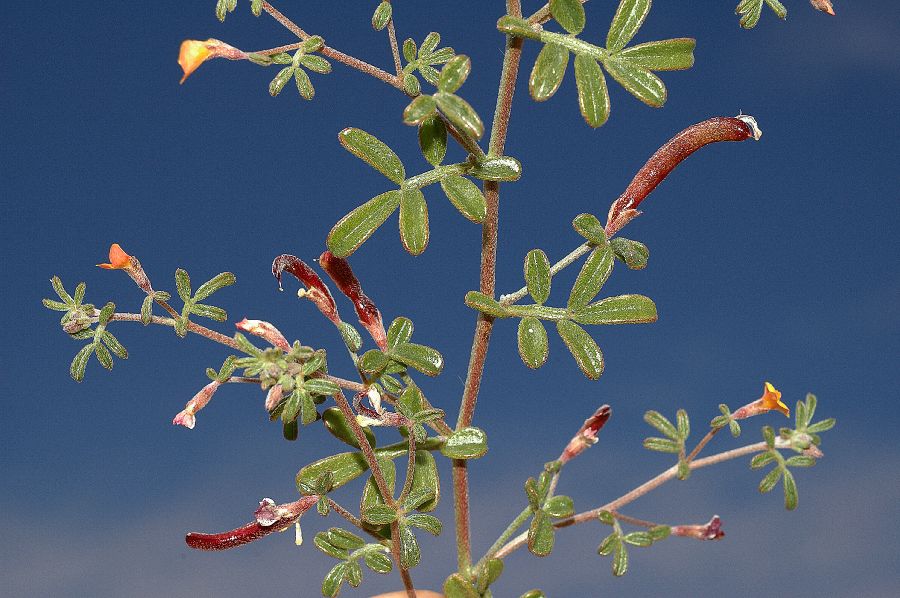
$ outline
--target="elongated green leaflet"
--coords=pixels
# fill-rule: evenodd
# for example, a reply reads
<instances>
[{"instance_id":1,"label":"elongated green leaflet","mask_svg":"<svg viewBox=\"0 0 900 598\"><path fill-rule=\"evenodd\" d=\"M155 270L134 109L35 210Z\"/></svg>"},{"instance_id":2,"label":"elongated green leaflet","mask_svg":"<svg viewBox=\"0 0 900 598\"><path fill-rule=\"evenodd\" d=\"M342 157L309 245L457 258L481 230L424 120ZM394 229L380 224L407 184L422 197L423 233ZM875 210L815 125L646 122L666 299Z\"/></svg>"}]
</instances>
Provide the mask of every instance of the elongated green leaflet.
<instances>
[{"instance_id":1,"label":"elongated green leaflet","mask_svg":"<svg viewBox=\"0 0 900 598\"><path fill-rule=\"evenodd\" d=\"M543 511L538 510L535 514L530 525L527 536L529 551L538 556L545 556L551 553L554 544L555 534L551 518Z\"/></svg>"},{"instance_id":2,"label":"elongated green leaflet","mask_svg":"<svg viewBox=\"0 0 900 598\"><path fill-rule=\"evenodd\" d=\"M389 349L392 349L402 343L408 342L412 335L414 328L412 321L404 317L397 317L390 325L387 331L386 336Z\"/></svg>"},{"instance_id":3,"label":"elongated green leaflet","mask_svg":"<svg viewBox=\"0 0 900 598\"><path fill-rule=\"evenodd\" d=\"M398 156L385 144L370 134L357 128L346 128L339 133L338 137L341 144L350 152L376 169L398 185L405 180L405 169Z\"/></svg>"},{"instance_id":4,"label":"elongated green leaflet","mask_svg":"<svg viewBox=\"0 0 900 598\"><path fill-rule=\"evenodd\" d=\"M396 360L429 376L437 376L442 370L444 363L442 355L436 350L430 347L407 342L398 345L391 350L391 356Z\"/></svg>"},{"instance_id":5,"label":"elongated green leaflet","mask_svg":"<svg viewBox=\"0 0 900 598\"><path fill-rule=\"evenodd\" d=\"M403 121L407 124L411 125L420 123L425 119L433 114L436 109L436 103L432 97L428 95L419 95L404 109L403 116Z\"/></svg>"},{"instance_id":6,"label":"elongated green leaflet","mask_svg":"<svg viewBox=\"0 0 900 598\"><path fill-rule=\"evenodd\" d=\"M377 196L352 211L341 219L332 229L327 238L327 244L332 253L338 257L346 257L351 254L376 231L394 211L401 205L401 190L392 190Z\"/></svg>"},{"instance_id":7,"label":"elongated green leaflet","mask_svg":"<svg viewBox=\"0 0 900 598\"><path fill-rule=\"evenodd\" d=\"M473 108L463 99L455 94L443 92L439 92L434 95L438 107L455 126L470 136L476 139L480 139L484 133L484 126L480 118Z\"/></svg>"},{"instance_id":8,"label":"elongated green leaflet","mask_svg":"<svg viewBox=\"0 0 900 598\"><path fill-rule=\"evenodd\" d=\"M614 253L609 245L597 246L587 258L572 288L567 305L569 309L577 310L588 304L600 291L610 276L615 262Z\"/></svg>"},{"instance_id":9,"label":"elongated green leaflet","mask_svg":"<svg viewBox=\"0 0 900 598\"><path fill-rule=\"evenodd\" d=\"M554 19L569 33L577 35L584 29L586 19L584 8L580 0L550 0L549 3L550 12Z\"/></svg>"},{"instance_id":10,"label":"elongated green leaflet","mask_svg":"<svg viewBox=\"0 0 900 598\"><path fill-rule=\"evenodd\" d=\"M611 23L608 33L606 46L609 51L614 52L623 49L637 32L643 23L651 7L651 0L621 0Z\"/></svg>"},{"instance_id":11,"label":"elongated green leaflet","mask_svg":"<svg viewBox=\"0 0 900 598\"><path fill-rule=\"evenodd\" d=\"M552 43L546 43L539 53L531 73L529 81L529 88L532 98L536 101L544 101L550 98L558 89L563 79L569 58L569 50L563 47Z\"/></svg>"},{"instance_id":12,"label":"elongated green leaflet","mask_svg":"<svg viewBox=\"0 0 900 598\"><path fill-rule=\"evenodd\" d=\"M403 190L401 197L399 222L401 241L408 252L413 255L419 255L426 249L429 239L429 226L427 204L424 195L420 189Z\"/></svg>"},{"instance_id":13,"label":"elongated green leaflet","mask_svg":"<svg viewBox=\"0 0 900 598\"><path fill-rule=\"evenodd\" d=\"M653 71L683 70L692 67L694 63L693 51L697 41L691 38L676 38L645 43L626 48L617 55L621 58L625 59L634 66Z\"/></svg>"},{"instance_id":14,"label":"elongated green leaflet","mask_svg":"<svg viewBox=\"0 0 900 598\"><path fill-rule=\"evenodd\" d=\"M500 156L498 157L487 157L473 164L468 173L472 176L484 180L507 182L517 181L521 176L522 172L521 164L517 159L507 156Z\"/></svg>"},{"instance_id":15,"label":"elongated green leaflet","mask_svg":"<svg viewBox=\"0 0 900 598\"><path fill-rule=\"evenodd\" d=\"M532 317L527 317L520 320L518 331L518 347L521 358L527 367L534 369L540 368L546 361L548 354L548 340L546 330L539 319Z\"/></svg>"},{"instance_id":16,"label":"elongated green leaflet","mask_svg":"<svg viewBox=\"0 0 900 598\"><path fill-rule=\"evenodd\" d=\"M432 115L424 120L419 127L419 144L422 152L427 161L434 166L440 165L446 155L447 147L447 130L442 120L436 115Z\"/></svg>"},{"instance_id":17,"label":"elongated green leaflet","mask_svg":"<svg viewBox=\"0 0 900 598\"><path fill-rule=\"evenodd\" d=\"M337 488L357 478L367 471L368 466L361 452L344 452L321 459L305 466L297 473L297 482L311 485L323 475L330 472L332 476L333 487ZM405 442L388 446L374 450L378 459L394 459L407 454L408 447Z\"/></svg>"},{"instance_id":18,"label":"elongated green leaflet","mask_svg":"<svg viewBox=\"0 0 900 598\"><path fill-rule=\"evenodd\" d=\"M630 269L639 270L647 266L649 255L649 249L642 243L624 238L619 237L609 241L618 259L622 260Z\"/></svg>"},{"instance_id":19,"label":"elongated green leaflet","mask_svg":"<svg viewBox=\"0 0 900 598\"><path fill-rule=\"evenodd\" d=\"M354 434L342 412L337 407L332 407L325 410L322 414L322 420L327 430L337 438L356 449L360 448L359 444ZM371 447L376 445L375 435L368 428L364 428L364 433Z\"/></svg>"},{"instance_id":20,"label":"elongated green leaflet","mask_svg":"<svg viewBox=\"0 0 900 598\"><path fill-rule=\"evenodd\" d=\"M471 61L468 56L462 55L458 55L447 62L441 71L437 86L440 91L448 93L453 93L458 90L465 81L468 76L471 69Z\"/></svg>"},{"instance_id":21,"label":"elongated green leaflet","mask_svg":"<svg viewBox=\"0 0 900 598\"><path fill-rule=\"evenodd\" d=\"M528 291L530 295L536 303L543 304L549 297L551 286L550 262L545 253L539 249L532 249L527 255L525 259L524 270L524 275Z\"/></svg>"},{"instance_id":22,"label":"elongated green leaflet","mask_svg":"<svg viewBox=\"0 0 900 598\"><path fill-rule=\"evenodd\" d=\"M443 591L446 598L480 598L481 594L459 573L454 573L445 580L443 587Z\"/></svg>"},{"instance_id":23,"label":"elongated green leaflet","mask_svg":"<svg viewBox=\"0 0 900 598\"><path fill-rule=\"evenodd\" d=\"M596 343L587 332L578 325L570 321L562 320L557 323L557 331L569 350L584 375L590 379L597 380L603 372L604 364L602 353Z\"/></svg>"},{"instance_id":24,"label":"elongated green leaflet","mask_svg":"<svg viewBox=\"0 0 900 598\"><path fill-rule=\"evenodd\" d=\"M483 222L486 215L486 201L480 189L471 181L459 175L450 175L440 181L441 187L447 197L460 213L469 220L478 223Z\"/></svg>"},{"instance_id":25,"label":"elongated green leaflet","mask_svg":"<svg viewBox=\"0 0 900 598\"><path fill-rule=\"evenodd\" d=\"M629 61L618 57L611 57L605 61L604 65L611 76L621 85L635 97L650 106L655 107L663 106L667 98L667 93L664 83L655 75L646 69L636 66Z\"/></svg>"},{"instance_id":26,"label":"elongated green leaflet","mask_svg":"<svg viewBox=\"0 0 900 598\"><path fill-rule=\"evenodd\" d=\"M416 510L424 512L428 512L434 510L437 506L441 498L440 485L440 478L438 473L436 461L431 452L423 450L417 450L415 456L415 466L411 494L422 491L429 491L433 496L431 499L427 500L419 505Z\"/></svg>"},{"instance_id":27,"label":"elongated green leaflet","mask_svg":"<svg viewBox=\"0 0 900 598\"><path fill-rule=\"evenodd\" d=\"M603 225L596 216L586 213L582 213L575 217L572 223L575 230L588 241L598 246L605 246L608 241Z\"/></svg>"},{"instance_id":28,"label":"elongated green leaflet","mask_svg":"<svg viewBox=\"0 0 900 598\"><path fill-rule=\"evenodd\" d=\"M375 11L372 18L372 26L376 31L380 31L385 28L392 15L392 6L390 2L386 1L382 1L378 6Z\"/></svg>"},{"instance_id":29,"label":"elongated green leaflet","mask_svg":"<svg viewBox=\"0 0 900 598\"><path fill-rule=\"evenodd\" d=\"M469 291L465 297L465 302L467 306L490 316L504 318L510 316L507 308L503 306L496 300L477 291Z\"/></svg>"},{"instance_id":30,"label":"elongated green leaflet","mask_svg":"<svg viewBox=\"0 0 900 598\"><path fill-rule=\"evenodd\" d=\"M572 311L572 319L581 324L615 324L648 323L656 321L658 317L656 306L652 300L642 295L630 294L607 298Z\"/></svg>"},{"instance_id":31,"label":"elongated green leaflet","mask_svg":"<svg viewBox=\"0 0 900 598\"><path fill-rule=\"evenodd\" d=\"M467 427L456 431L448 438L446 444L440 449L442 454L452 459L475 459L484 455L488 451L486 434L481 429L474 427Z\"/></svg>"},{"instance_id":32,"label":"elongated green leaflet","mask_svg":"<svg viewBox=\"0 0 900 598\"><path fill-rule=\"evenodd\" d=\"M582 115L588 125L595 128L603 125L608 119L610 111L610 100L604 74L599 64L592 57L585 55L577 55L574 62L575 77L578 94L579 108Z\"/></svg>"}]
</instances>

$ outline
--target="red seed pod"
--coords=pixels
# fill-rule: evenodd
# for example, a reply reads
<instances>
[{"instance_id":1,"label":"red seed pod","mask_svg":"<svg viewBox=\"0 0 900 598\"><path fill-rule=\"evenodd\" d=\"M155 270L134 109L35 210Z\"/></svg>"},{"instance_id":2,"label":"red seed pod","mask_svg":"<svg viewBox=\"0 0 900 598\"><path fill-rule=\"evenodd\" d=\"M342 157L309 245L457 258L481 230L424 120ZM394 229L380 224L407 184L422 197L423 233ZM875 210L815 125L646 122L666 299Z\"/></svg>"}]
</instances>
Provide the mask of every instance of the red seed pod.
<instances>
[{"instance_id":1,"label":"red seed pod","mask_svg":"<svg viewBox=\"0 0 900 598\"><path fill-rule=\"evenodd\" d=\"M306 288L304 296L314 302L323 315L336 325L340 325L341 321L335 302L328 288L321 279L305 262L293 255L284 254L275 258L272 264L272 272L281 287L282 272L287 271L298 279Z\"/></svg>"},{"instance_id":2,"label":"red seed pod","mask_svg":"<svg viewBox=\"0 0 900 598\"><path fill-rule=\"evenodd\" d=\"M677 165L695 151L708 144L723 141L743 141L751 138L759 140L761 133L754 118L746 114L736 117L715 117L693 125L683 130L656 151L635 176L623 194L612 204L609 213L605 232L609 238L640 213L636 208Z\"/></svg>"},{"instance_id":3,"label":"red seed pod","mask_svg":"<svg viewBox=\"0 0 900 598\"><path fill-rule=\"evenodd\" d=\"M319 263L329 276L336 284L341 292L352 301L360 323L365 327L377 345L383 352L387 347L386 335L381 314L373 302L364 293L358 280L354 274L347 260L335 256L329 251L325 251L320 256Z\"/></svg>"}]
</instances>

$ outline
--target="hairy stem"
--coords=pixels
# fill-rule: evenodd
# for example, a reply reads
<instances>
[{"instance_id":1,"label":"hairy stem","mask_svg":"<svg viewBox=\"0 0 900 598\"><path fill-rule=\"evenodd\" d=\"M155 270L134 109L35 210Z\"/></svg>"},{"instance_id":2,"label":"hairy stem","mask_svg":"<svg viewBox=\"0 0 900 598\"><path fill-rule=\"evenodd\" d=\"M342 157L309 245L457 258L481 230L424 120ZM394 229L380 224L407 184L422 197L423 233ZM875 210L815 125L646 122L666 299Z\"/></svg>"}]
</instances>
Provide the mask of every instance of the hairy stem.
<instances>
[{"instance_id":1,"label":"hairy stem","mask_svg":"<svg viewBox=\"0 0 900 598\"><path fill-rule=\"evenodd\" d=\"M554 527L559 528L567 527L596 519L599 512L604 510L614 512L623 506L630 503L671 480L677 478L678 465L669 468L658 475L616 499L606 504L558 521L554 523ZM709 456L705 458L692 461L688 464L691 470L698 469L767 450L769 448L766 442L759 442ZM527 534L520 534L496 553L496 558L503 558L527 543ZM776 438L775 448L790 448L790 442L780 438Z\"/></svg>"},{"instance_id":2,"label":"hairy stem","mask_svg":"<svg viewBox=\"0 0 900 598\"><path fill-rule=\"evenodd\" d=\"M399 80L402 76L402 66L399 49L396 36L393 15L387 25L388 36L394 62L396 75Z\"/></svg>"},{"instance_id":3,"label":"hairy stem","mask_svg":"<svg viewBox=\"0 0 900 598\"><path fill-rule=\"evenodd\" d=\"M489 148L489 155L503 155L508 125L521 55L521 40L507 36L506 45ZM479 313L476 324L468 371L460 408L457 429L469 426L473 418L494 318ZM499 183L486 181L484 185L487 212L482 231L482 247L479 290L487 296L494 296L499 212ZM466 460L453 460L453 478L458 568L464 573L471 564L470 521L470 508L467 464ZM521 6L519 0L507 0L507 12L515 16L521 16Z\"/></svg>"}]
</instances>

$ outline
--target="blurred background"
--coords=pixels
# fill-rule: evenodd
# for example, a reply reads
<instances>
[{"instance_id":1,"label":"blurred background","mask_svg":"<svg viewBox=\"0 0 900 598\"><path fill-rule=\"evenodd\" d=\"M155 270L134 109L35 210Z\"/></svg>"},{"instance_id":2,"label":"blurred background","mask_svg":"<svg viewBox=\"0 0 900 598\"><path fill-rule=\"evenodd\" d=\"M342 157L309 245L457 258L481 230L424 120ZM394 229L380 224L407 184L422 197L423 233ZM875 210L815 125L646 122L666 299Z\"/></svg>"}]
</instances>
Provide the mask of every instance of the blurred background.
<instances>
[{"instance_id":1,"label":"blurred background","mask_svg":"<svg viewBox=\"0 0 900 598\"><path fill-rule=\"evenodd\" d=\"M756 30L742 31L731 2L657 3L634 41L696 36L696 64L690 71L663 73L670 97L663 110L648 109L610 79L611 121L594 131L580 119L571 67L556 97L539 105L527 96L527 77L539 47L527 41L506 150L525 165L521 182L502 186L498 292L519 289L524 254L539 246L555 261L581 242L569 223L580 212L604 214L646 158L678 130L714 115L753 114L764 132L761 142L709 146L687 160L641 206L646 212L623 232L651 248L649 268L636 273L619 266L603 293L644 293L656 301L661 319L653 325L591 328L606 356L606 372L597 383L585 379L558 338L552 339L548 365L532 372L518 360L513 320L496 325L474 423L489 432L490 453L471 467L475 553L481 554L525 503L522 483L560 451L587 415L604 402L615 410L599 444L567 467L558 491L571 495L580 511L618 496L671 465L667 456L642 450L644 410L688 409L698 435L722 402L736 408L759 397L769 379L791 407L809 391L819 396L819 417L838 417L838 427L824 436L824 457L814 469L797 471L800 508L786 513L780 489L761 497L747 459L696 472L687 482L673 482L627 507L626 514L667 523L701 523L719 513L728 536L719 543L673 538L648 549L632 548L629 575L612 578L609 559L595 554L607 527L591 523L562 531L550 558L513 554L493 595L511 597L538 586L551 595L895 596L900 589L896 562L900 453L896 443L900 322L897 97L900 74L900 12L893 1L839 2L833 18L792 0L784 23L766 7ZM411 172L428 170L412 129L399 121L408 99L391 87L336 63L330 76L312 75L317 97L306 103L291 84L274 100L266 90L277 69L220 60L205 64L182 87L176 57L182 39L216 37L249 52L295 41L273 19L252 17L245 2L221 25L205 2L15 3L2 7L0 80L3 255L0 301L5 318L0 505L2 594L12 596L314 596L333 561L312 547L312 535L337 521L304 517L307 542L298 549L286 533L228 553L200 553L185 547L185 531L223 531L247 522L260 497L293 501L298 467L343 447L319 426L304 428L297 443L283 441L279 424L268 423L259 389L236 385L221 389L191 432L169 422L230 351L196 336L181 340L165 329L120 322L111 328L131 353L109 373L92 360L82 385L68 378L68 364L80 345L66 338L40 298L53 296L48 279L59 274L69 289L86 280L88 301L137 312L143 296L123 273L98 270L112 241L139 257L157 288L174 291L173 271L185 267L196 284L228 269L239 283L214 297L234 323L245 316L269 320L291 338L332 351L331 371L353 378L333 330L309 303L297 301L293 281L280 294L269 270L272 257L287 251L311 262L322 251L327 230L352 208L390 187L384 178L341 148L335 134L347 125L365 128L396 150ZM436 186L426 190L432 222L431 244L418 259L401 250L394 216L350 261L387 321L404 314L416 323L415 340L440 348L447 364L440 378L419 380L427 396L455 421L476 316L461 300L478 282L479 228L460 217ZM495 27L503 2L395 2L397 36L421 41L431 29L474 63L462 92L489 125L504 44ZM275 6L333 47L390 69L387 37L370 27L371 2L279 3ZM419 587L436 589L455 564L449 470L444 470L443 536L422 538L423 564L412 572ZM760 426L788 424L774 413L747 422L742 439L718 436L706 454L758 441ZM585 39L603 42L615 2L589 2ZM399 577L366 573L363 587L343 594L361 596L399 587ZM559 275L550 304L563 304L577 268ZM335 495L353 506L357 486Z\"/></svg>"}]
</instances>

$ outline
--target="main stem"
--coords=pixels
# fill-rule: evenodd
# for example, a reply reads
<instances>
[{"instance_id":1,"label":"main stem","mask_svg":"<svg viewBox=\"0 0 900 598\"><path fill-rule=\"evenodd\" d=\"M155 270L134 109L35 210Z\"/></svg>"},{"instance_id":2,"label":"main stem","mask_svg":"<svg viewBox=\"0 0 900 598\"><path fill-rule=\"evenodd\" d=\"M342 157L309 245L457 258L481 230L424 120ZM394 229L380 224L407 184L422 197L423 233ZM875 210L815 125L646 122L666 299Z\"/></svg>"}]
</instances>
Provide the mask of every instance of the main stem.
<instances>
[{"instance_id":1,"label":"main stem","mask_svg":"<svg viewBox=\"0 0 900 598\"><path fill-rule=\"evenodd\" d=\"M521 55L522 40L508 35L489 145L489 155L503 155L512 103ZM460 407L457 429L470 426L473 418L494 318L479 313L476 325L467 376ZM499 212L499 182L485 181L484 188L487 210L482 232L482 247L479 291L492 298L495 290L496 258ZM470 504L467 465L466 460L453 460L453 477L458 569L465 575L471 566ZM521 18L521 6L519 0L507 0L507 13Z\"/></svg>"}]
</instances>

